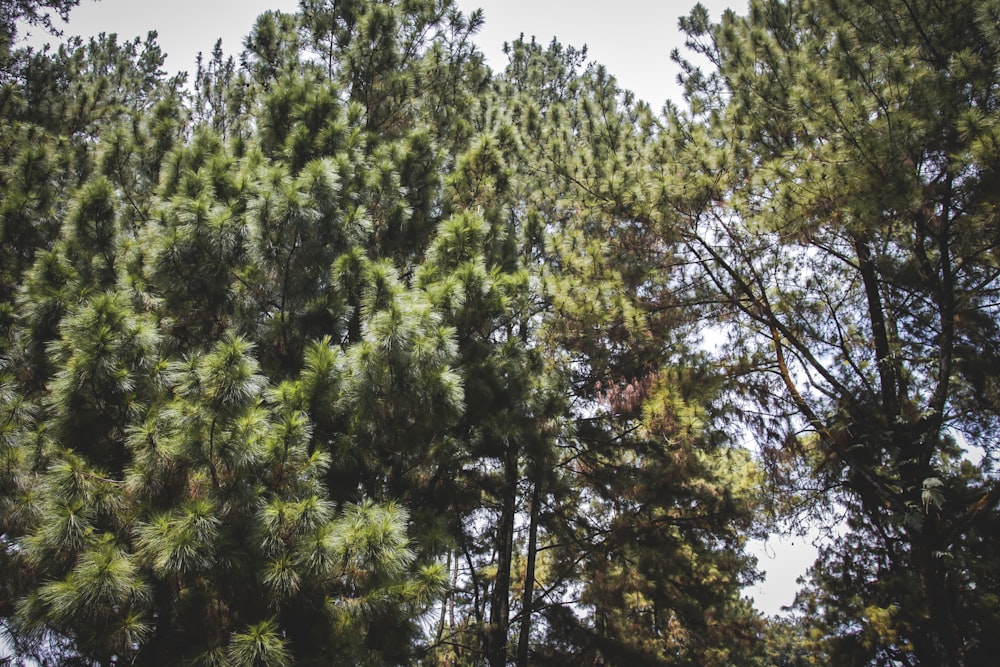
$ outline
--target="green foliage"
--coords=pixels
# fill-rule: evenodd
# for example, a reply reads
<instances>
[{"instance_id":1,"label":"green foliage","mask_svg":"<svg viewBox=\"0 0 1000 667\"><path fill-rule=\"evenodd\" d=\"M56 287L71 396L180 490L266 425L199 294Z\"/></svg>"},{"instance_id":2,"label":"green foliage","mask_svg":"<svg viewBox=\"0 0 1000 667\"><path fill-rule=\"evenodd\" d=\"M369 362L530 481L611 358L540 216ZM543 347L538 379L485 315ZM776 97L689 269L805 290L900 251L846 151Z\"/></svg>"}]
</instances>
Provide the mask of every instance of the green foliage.
<instances>
[{"instance_id":1,"label":"green foliage","mask_svg":"<svg viewBox=\"0 0 1000 667\"><path fill-rule=\"evenodd\" d=\"M462 15L451 0L302 0L297 13L260 15L236 60L216 46L187 89L164 72L156 41L103 35L36 52L0 46L0 564L0 626L19 658L44 664L367 665L624 665L987 664L997 649L996 351L997 9L992 3L764 1L714 26L700 7L681 23L714 71L683 63L690 106L657 115L574 47L515 40L504 72L490 72L473 42L483 14ZM776 514L803 506L846 513L847 529L821 553L798 600L799 618L763 619L741 592L759 577L745 543L774 526ZM21 3L12 14L41 22L73 4ZM969 443L984 450L981 463L962 452Z\"/></svg>"},{"instance_id":2,"label":"green foliage","mask_svg":"<svg viewBox=\"0 0 1000 667\"><path fill-rule=\"evenodd\" d=\"M995 7L981 4L776 2L753 2L745 18L729 13L715 26L698 10L684 23L692 42L718 68L709 75L687 67L692 116L675 114L661 156L676 166L663 183L664 223L683 226L691 259L710 276L711 288L700 298L718 300L732 312L730 362L744 379L741 389L775 418L751 418L776 479L848 516L848 533L824 551L802 604L833 664L986 664L977 647L996 627L992 614L977 616L980 600L992 597L993 578L979 578L981 560L993 547L959 548L980 521L992 521L1000 495L994 471L997 411L984 397L993 395L992 383L977 369L995 368L997 357L994 177L997 154L979 152L989 127L968 122L984 109L996 109L996 49L993 40ZM983 449L981 464L973 467L965 442Z\"/></svg>"},{"instance_id":3,"label":"green foliage","mask_svg":"<svg viewBox=\"0 0 1000 667\"><path fill-rule=\"evenodd\" d=\"M291 656L287 650L275 624L271 619L260 623L248 626L245 632L234 633L225 653L230 664L241 667L285 667L292 664Z\"/></svg>"},{"instance_id":4,"label":"green foliage","mask_svg":"<svg viewBox=\"0 0 1000 667\"><path fill-rule=\"evenodd\" d=\"M8 60L11 56L11 49L16 44L18 35L18 23L23 22L30 26L38 26L52 34L62 34L54 25L49 10L53 11L63 22L67 21L70 10L79 4L79 0L5 0L3 7L3 15L0 19L0 82L4 79L7 72Z\"/></svg>"}]
</instances>

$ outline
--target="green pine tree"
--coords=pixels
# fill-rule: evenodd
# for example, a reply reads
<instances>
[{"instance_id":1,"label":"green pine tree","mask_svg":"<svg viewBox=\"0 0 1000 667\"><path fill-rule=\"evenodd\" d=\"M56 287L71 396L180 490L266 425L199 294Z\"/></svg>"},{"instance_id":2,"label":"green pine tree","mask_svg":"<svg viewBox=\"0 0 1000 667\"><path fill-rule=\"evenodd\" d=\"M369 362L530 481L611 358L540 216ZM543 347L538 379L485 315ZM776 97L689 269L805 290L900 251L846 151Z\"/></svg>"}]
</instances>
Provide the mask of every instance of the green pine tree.
<instances>
[{"instance_id":1,"label":"green pine tree","mask_svg":"<svg viewBox=\"0 0 1000 667\"><path fill-rule=\"evenodd\" d=\"M995 239L997 154L994 148L997 64L995 3L887 2L753 2L745 18L728 12L716 25L698 8L684 22L691 44L714 63L710 73L688 66L689 115L676 113L662 147L664 222L682 230L691 256L711 282L702 299L714 300L733 318L727 355L757 413L749 421L759 436L766 462L804 500L817 500L831 518L846 512L846 533L822 552L800 606L834 664L974 665L991 662L998 619L989 601L996 594L995 577L986 573L995 548L989 529L996 521L1000 490L993 468L996 448L995 369L997 361ZM971 445L984 453L979 463L968 453Z\"/></svg>"}]
</instances>

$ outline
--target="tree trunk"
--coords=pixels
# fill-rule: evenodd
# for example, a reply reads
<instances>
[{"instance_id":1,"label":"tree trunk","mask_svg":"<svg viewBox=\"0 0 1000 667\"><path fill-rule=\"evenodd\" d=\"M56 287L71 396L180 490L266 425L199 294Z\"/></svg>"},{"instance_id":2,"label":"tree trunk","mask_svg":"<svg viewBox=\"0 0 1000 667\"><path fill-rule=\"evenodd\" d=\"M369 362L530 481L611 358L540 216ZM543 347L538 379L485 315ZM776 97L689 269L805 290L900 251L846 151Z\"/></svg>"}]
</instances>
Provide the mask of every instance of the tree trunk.
<instances>
[{"instance_id":1,"label":"tree trunk","mask_svg":"<svg viewBox=\"0 0 1000 667\"><path fill-rule=\"evenodd\" d=\"M516 663L518 667L527 667L529 648L535 577L535 571L538 525L538 518L540 507L540 496L541 482L537 478L541 475L536 475L536 479L533 485L531 500L529 524L529 533L526 558L527 558L522 602L521 621Z\"/></svg>"},{"instance_id":2,"label":"tree trunk","mask_svg":"<svg viewBox=\"0 0 1000 667\"><path fill-rule=\"evenodd\" d=\"M505 667L507 660L507 638L509 622L509 594L510 590L514 524L516 504L518 469L518 455L516 446L508 444L504 462L504 483L502 491L500 519L498 523L497 546L497 572L491 598L491 607L490 622L486 632L486 646L487 662L490 667Z\"/></svg>"},{"instance_id":3,"label":"tree trunk","mask_svg":"<svg viewBox=\"0 0 1000 667\"><path fill-rule=\"evenodd\" d=\"M964 667L963 642L955 620L949 594L947 574L936 554L936 518L930 515L926 517L925 527L917 537L918 543L913 545L915 563L926 604L929 621L924 639L915 644L922 665L939 665L943 667Z\"/></svg>"}]
</instances>

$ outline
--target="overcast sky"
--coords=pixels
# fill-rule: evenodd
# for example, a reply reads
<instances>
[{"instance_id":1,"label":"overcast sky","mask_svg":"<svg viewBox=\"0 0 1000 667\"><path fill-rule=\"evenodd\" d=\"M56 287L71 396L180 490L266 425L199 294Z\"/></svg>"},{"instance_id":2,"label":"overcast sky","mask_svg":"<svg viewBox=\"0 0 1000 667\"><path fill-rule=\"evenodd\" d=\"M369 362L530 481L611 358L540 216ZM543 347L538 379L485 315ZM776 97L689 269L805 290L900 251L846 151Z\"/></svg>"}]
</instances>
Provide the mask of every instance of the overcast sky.
<instances>
[{"instance_id":1,"label":"overcast sky","mask_svg":"<svg viewBox=\"0 0 1000 667\"><path fill-rule=\"evenodd\" d=\"M481 6L485 12L485 26L476 39L492 68L501 69L506 61L501 49L504 42L514 40L522 33L547 45L555 35L565 45L588 46L588 58L605 65L621 84L659 109L668 98L680 102L676 78L678 70L669 57L672 48L683 48L683 37L677 27L677 18L688 13L695 0L664 1L641 0L458 0L458 6L467 12ZM235 55L241 50L242 39L260 13L269 9L296 11L298 0L84 0L72 13L64 34L90 36L100 32L117 33L121 39L144 36L151 30L158 31L158 43L168 55L167 71L194 71L197 52L209 53L220 36L226 51ZM805 538L790 538L751 545L768 579L748 591L762 611L775 614L781 606L791 604L797 587L796 580L814 560L815 550ZM715 20L728 5L744 12L746 2L720 0L702 0Z\"/></svg>"},{"instance_id":2,"label":"overcast sky","mask_svg":"<svg viewBox=\"0 0 1000 667\"><path fill-rule=\"evenodd\" d=\"M486 23L477 40L493 69L501 69L506 62L501 45L516 38L522 33L547 45L555 35L565 45L588 46L588 58L605 65L621 84L659 109L667 98L679 101L678 69L670 60L671 49L683 46L683 37L677 28L678 17L689 12L695 0L611 0L458 0L459 7L466 13L480 6L486 14ZM194 72L197 51L209 53L220 36L227 51L234 54L240 50L242 39L260 13L269 9L296 11L298 0L83 0L73 12L65 34L95 35L100 32L117 33L121 39L145 35L150 30L157 30L159 44L168 55L167 70ZM729 4L743 9L742 3L723 0L702 0L716 19Z\"/></svg>"}]
</instances>

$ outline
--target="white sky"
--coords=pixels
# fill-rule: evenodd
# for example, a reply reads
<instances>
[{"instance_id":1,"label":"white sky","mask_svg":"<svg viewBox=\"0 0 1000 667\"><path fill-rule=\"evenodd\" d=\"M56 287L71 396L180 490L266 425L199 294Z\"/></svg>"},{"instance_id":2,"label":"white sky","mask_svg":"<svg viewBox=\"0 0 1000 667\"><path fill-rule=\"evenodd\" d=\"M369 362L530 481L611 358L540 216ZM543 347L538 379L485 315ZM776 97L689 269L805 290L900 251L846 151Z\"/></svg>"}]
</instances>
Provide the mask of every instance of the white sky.
<instances>
[{"instance_id":1,"label":"white sky","mask_svg":"<svg viewBox=\"0 0 1000 667\"><path fill-rule=\"evenodd\" d=\"M683 38L677 27L677 18L688 13L696 0L616 0L612 2L589 0L458 0L459 7L466 13L481 6L487 19L477 41L493 69L502 69L506 61L501 46L523 34L547 45L555 35L565 45L588 46L588 58L603 64L620 82L658 110L668 97L679 102L678 69L668 58L673 47L683 48ZM83 0L72 13L65 34L89 36L100 32L117 33L121 39L145 36L149 30L157 29L159 46L168 54L167 67L170 72L183 70L193 73L198 50L208 54L220 36L227 51L236 54L257 15L268 9L296 11L298 0ZM743 10L745 3L738 0L702 0L716 19L728 5Z\"/></svg>"},{"instance_id":2,"label":"white sky","mask_svg":"<svg viewBox=\"0 0 1000 667\"><path fill-rule=\"evenodd\" d=\"M630 89L658 110L668 98L680 103L680 88L675 84L679 70L669 57L674 47L683 50L684 38L678 28L678 18L689 13L696 0L536 0L457 0L465 12L481 6L485 14L485 24L479 35L478 43L494 69L501 69L506 62L502 52L502 43L514 40L523 32L526 38L533 37L546 46L555 35L563 45L588 46L588 59L603 64L624 88ZM718 18L726 7L741 4L725 0L701 0L713 17Z\"/></svg>"},{"instance_id":3,"label":"white sky","mask_svg":"<svg viewBox=\"0 0 1000 667\"><path fill-rule=\"evenodd\" d=\"M620 83L659 109L668 98L681 103L676 78L679 69L668 58L672 49L683 48L683 38L677 27L677 18L688 13L695 0L516 0L458 0L459 7L466 13L480 6L485 11L485 25L476 40L494 71L506 65L501 46L523 34L547 45L555 35L565 45L588 46L588 59L604 64ZM209 53L220 36L225 50L233 55L241 51L242 39L260 13L269 9L296 11L298 0L84 0L72 13L64 34L90 36L100 32L117 33L120 39L144 36L151 30L158 31L158 43L168 55L166 70L194 72L197 52ZM760 610L771 614L792 603L797 586L796 580L815 559L816 549L804 538L773 539L768 543L753 542L750 550L759 558L759 567L767 573L766 581L748 590ZM746 1L701 0L716 20L728 5L743 13ZM30 41L38 43L40 35Z\"/></svg>"}]
</instances>

